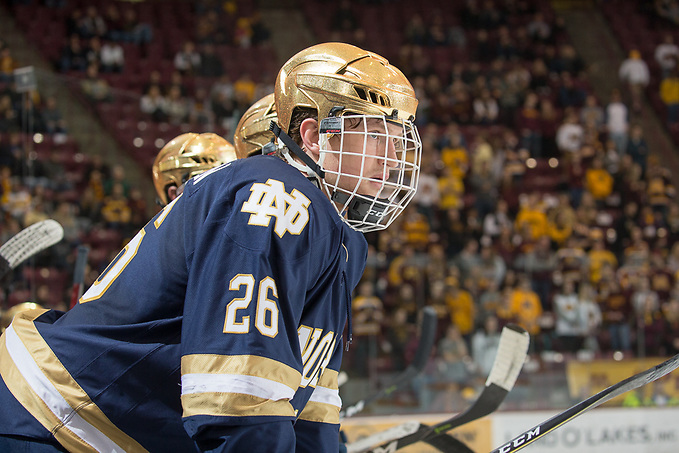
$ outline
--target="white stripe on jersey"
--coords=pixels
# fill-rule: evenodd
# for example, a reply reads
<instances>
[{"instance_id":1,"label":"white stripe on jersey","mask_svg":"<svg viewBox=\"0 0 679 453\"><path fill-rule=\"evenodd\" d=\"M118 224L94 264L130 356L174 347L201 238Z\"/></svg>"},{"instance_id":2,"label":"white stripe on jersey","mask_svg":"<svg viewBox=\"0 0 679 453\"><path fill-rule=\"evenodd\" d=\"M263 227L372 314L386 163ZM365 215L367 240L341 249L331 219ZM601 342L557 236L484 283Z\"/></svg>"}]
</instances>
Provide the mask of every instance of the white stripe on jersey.
<instances>
[{"instance_id":1,"label":"white stripe on jersey","mask_svg":"<svg viewBox=\"0 0 679 453\"><path fill-rule=\"evenodd\" d=\"M123 453L125 451L104 434L79 416L61 395L53 384L42 372L11 325L5 332L6 348L17 368L31 388L57 418L62 422L64 426L83 441L99 452L118 452Z\"/></svg>"},{"instance_id":2,"label":"white stripe on jersey","mask_svg":"<svg viewBox=\"0 0 679 453\"><path fill-rule=\"evenodd\" d=\"M295 395L295 390L285 385L275 381L260 377L243 375L221 374L202 374L197 373L183 375L181 379L182 387L182 395L198 393L209 393L213 392L226 393L237 393L250 395L261 398L275 401L287 399L291 399Z\"/></svg>"},{"instance_id":3,"label":"white stripe on jersey","mask_svg":"<svg viewBox=\"0 0 679 453\"><path fill-rule=\"evenodd\" d=\"M328 388L327 387L317 386L311 396L309 400L315 402L329 404L341 408L342 404L342 401L339 395L339 391Z\"/></svg>"}]
</instances>

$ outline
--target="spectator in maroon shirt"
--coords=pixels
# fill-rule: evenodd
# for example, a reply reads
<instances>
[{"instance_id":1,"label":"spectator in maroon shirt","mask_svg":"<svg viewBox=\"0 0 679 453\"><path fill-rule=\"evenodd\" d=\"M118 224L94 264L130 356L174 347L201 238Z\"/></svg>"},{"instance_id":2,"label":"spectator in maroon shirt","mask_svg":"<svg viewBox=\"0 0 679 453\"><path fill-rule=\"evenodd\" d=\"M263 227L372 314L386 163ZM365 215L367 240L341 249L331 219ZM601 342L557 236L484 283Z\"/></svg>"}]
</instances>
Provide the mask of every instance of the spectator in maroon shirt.
<instances>
[{"instance_id":1,"label":"spectator in maroon shirt","mask_svg":"<svg viewBox=\"0 0 679 453\"><path fill-rule=\"evenodd\" d=\"M627 352L631 351L631 331L630 320L634 319L634 313L630 301L629 293L622 289L614 276L611 278L602 279L598 286L598 301L601 308L604 327L608 334L611 351L620 351Z\"/></svg>"},{"instance_id":2,"label":"spectator in maroon shirt","mask_svg":"<svg viewBox=\"0 0 679 453\"><path fill-rule=\"evenodd\" d=\"M521 137L521 146L529 151L531 156L540 157L542 153L542 134L541 113L539 109L539 98L537 94L533 92L527 92L523 105L518 113L516 121L516 129L520 131Z\"/></svg>"},{"instance_id":3,"label":"spectator in maroon shirt","mask_svg":"<svg viewBox=\"0 0 679 453\"><path fill-rule=\"evenodd\" d=\"M674 297L662 305L661 308L665 324L665 328L663 338L664 351L666 355L676 355L679 351L679 299Z\"/></svg>"}]
</instances>

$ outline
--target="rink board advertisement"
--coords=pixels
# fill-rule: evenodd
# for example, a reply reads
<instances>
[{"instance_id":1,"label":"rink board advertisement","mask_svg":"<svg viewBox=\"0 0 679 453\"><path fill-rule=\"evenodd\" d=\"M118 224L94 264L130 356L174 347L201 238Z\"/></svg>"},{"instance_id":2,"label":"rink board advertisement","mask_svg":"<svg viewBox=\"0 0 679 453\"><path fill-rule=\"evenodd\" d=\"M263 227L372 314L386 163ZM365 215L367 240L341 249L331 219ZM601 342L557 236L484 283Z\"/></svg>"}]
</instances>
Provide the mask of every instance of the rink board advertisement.
<instances>
[{"instance_id":1,"label":"rink board advertisement","mask_svg":"<svg viewBox=\"0 0 679 453\"><path fill-rule=\"evenodd\" d=\"M679 408L598 408L587 412L564 425L522 450L528 453L533 452L559 453L564 452L593 453L609 452L622 453L676 453L679 449ZM463 441L475 452L486 453L555 415L561 411L528 411L526 412L500 412L454 430L450 432ZM342 422L342 427L350 442L411 420L416 420L422 423L434 424L450 417L452 413L445 415L423 415L380 417L353 417ZM418 443L398 451L406 453L427 453L438 451L423 443Z\"/></svg>"},{"instance_id":2,"label":"rink board advertisement","mask_svg":"<svg viewBox=\"0 0 679 453\"><path fill-rule=\"evenodd\" d=\"M540 439L521 451L557 453L563 452L594 453L608 452L623 453L676 453L679 449L679 408L598 408L585 413ZM553 416L558 412L541 411L537 412L526 412L498 413L492 417L492 434L497 447Z\"/></svg>"},{"instance_id":3,"label":"rink board advertisement","mask_svg":"<svg viewBox=\"0 0 679 453\"><path fill-rule=\"evenodd\" d=\"M667 359L662 357L654 358L640 358L621 361L612 360L594 360L585 362L571 361L567 364L567 375L570 395L577 400L582 400L630 376L651 368ZM679 399L679 374L671 374L650 385L644 386L634 393L641 399L653 399L658 397ZM609 404L616 405L621 405L625 399L634 395L624 394L612 400Z\"/></svg>"},{"instance_id":4,"label":"rink board advertisement","mask_svg":"<svg viewBox=\"0 0 679 453\"><path fill-rule=\"evenodd\" d=\"M408 416L355 417L344 420L341 425L350 443L384 430L414 420L430 425L438 423L449 418L453 414L437 415L416 414ZM492 449L492 431L490 418L486 418L465 425L451 432L456 437L463 441L474 451L486 453ZM436 453L440 451L424 443L420 442L398 450L399 453Z\"/></svg>"}]
</instances>

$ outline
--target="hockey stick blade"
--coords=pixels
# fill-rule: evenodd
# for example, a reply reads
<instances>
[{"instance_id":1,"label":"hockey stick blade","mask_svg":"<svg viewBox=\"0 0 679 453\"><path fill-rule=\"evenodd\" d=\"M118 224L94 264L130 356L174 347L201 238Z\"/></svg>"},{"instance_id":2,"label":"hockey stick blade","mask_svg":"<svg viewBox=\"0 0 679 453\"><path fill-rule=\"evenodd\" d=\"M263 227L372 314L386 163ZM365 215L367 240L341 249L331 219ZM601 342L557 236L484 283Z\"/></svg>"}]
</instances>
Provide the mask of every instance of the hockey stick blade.
<instances>
[{"instance_id":1,"label":"hockey stick blade","mask_svg":"<svg viewBox=\"0 0 679 453\"><path fill-rule=\"evenodd\" d=\"M26 260L41 251L53 245L61 240L64 235L63 227L55 220L51 219L47 219L29 226L15 235L0 247L0 278Z\"/></svg>"},{"instance_id":2,"label":"hockey stick blade","mask_svg":"<svg viewBox=\"0 0 679 453\"><path fill-rule=\"evenodd\" d=\"M423 371L431 354L434 343L436 332L437 316L435 310L431 307L426 307L422 309L422 317L419 332L419 342L412 363L388 385L373 395L359 401L349 406L340 413L340 420L350 417L360 412L368 405L380 399L390 395L403 385L411 380Z\"/></svg>"},{"instance_id":3,"label":"hockey stick blade","mask_svg":"<svg viewBox=\"0 0 679 453\"><path fill-rule=\"evenodd\" d=\"M351 445L346 446L351 453L363 452L380 453L392 452L417 442L423 441L427 442L434 437L439 436L450 430L486 416L495 411L501 404L509 392L513 387L527 357L530 340L529 334L522 328L516 325L508 325L503 328L498 349L494 363L481 394L473 404L465 411L433 426L419 425L419 429L411 427L407 434L403 431L404 435L388 437L389 434L398 432L395 428L379 433L362 440L363 444L380 445L371 449L349 449ZM459 448L452 451L469 452L468 448L460 442Z\"/></svg>"},{"instance_id":4,"label":"hockey stick blade","mask_svg":"<svg viewBox=\"0 0 679 453\"><path fill-rule=\"evenodd\" d=\"M424 441L441 452L470 453L476 453L464 443L451 435L446 433L429 438ZM423 429L427 427L422 424Z\"/></svg>"},{"instance_id":5,"label":"hockey stick blade","mask_svg":"<svg viewBox=\"0 0 679 453\"><path fill-rule=\"evenodd\" d=\"M453 451L457 453L475 453L468 446L461 441L453 437L446 434L441 434L424 441L441 452L446 452ZM407 436L417 432L425 433L430 427L427 425L421 424L416 421L412 421L393 427L382 432L382 441L394 439ZM364 452L375 446L380 440L371 436L347 445L347 453ZM382 450L372 450L387 453L393 452L396 445L390 445Z\"/></svg>"},{"instance_id":6,"label":"hockey stick blade","mask_svg":"<svg viewBox=\"0 0 679 453\"><path fill-rule=\"evenodd\" d=\"M679 354L656 366L617 383L596 394L517 436L490 453L509 453L518 451L529 445L545 435L572 420L583 413L627 392L648 384L670 373L679 367Z\"/></svg>"}]
</instances>

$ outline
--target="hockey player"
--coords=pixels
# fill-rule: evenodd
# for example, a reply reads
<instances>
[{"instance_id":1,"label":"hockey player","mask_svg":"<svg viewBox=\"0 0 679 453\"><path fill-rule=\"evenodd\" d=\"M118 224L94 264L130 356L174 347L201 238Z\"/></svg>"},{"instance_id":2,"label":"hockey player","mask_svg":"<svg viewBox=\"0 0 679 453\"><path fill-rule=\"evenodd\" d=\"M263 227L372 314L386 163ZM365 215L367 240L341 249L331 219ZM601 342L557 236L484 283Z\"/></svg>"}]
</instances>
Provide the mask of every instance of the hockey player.
<instances>
[{"instance_id":1,"label":"hockey player","mask_svg":"<svg viewBox=\"0 0 679 453\"><path fill-rule=\"evenodd\" d=\"M237 158L234 146L225 139L214 133L185 133L174 138L161 149L155 159L152 168L153 181L158 197L158 202L161 206L165 206L180 194L187 180L194 176L217 166L231 161Z\"/></svg>"},{"instance_id":2,"label":"hockey player","mask_svg":"<svg viewBox=\"0 0 679 453\"><path fill-rule=\"evenodd\" d=\"M239 121L234 134L234 145L239 158L249 157L258 154L262 154L263 148L267 146L269 151L274 150L273 141L275 137L270 128L271 121L277 121L277 117L275 109L274 94L272 93L263 97L246 110Z\"/></svg>"},{"instance_id":3,"label":"hockey player","mask_svg":"<svg viewBox=\"0 0 679 453\"><path fill-rule=\"evenodd\" d=\"M351 294L363 273L368 246L361 232L385 229L406 206L417 188L422 145L413 123L417 105L414 90L403 74L381 57L348 44L328 43L313 46L293 56L278 73L275 90L277 155L255 156L210 169L190 179L183 190L130 241L70 311L36 310L19 313L0 339L0 451L41 447L61 451L135 451L318 452L338 451L340 401L337 380L343 345L351 342ZM346 322L348 335L342 338Z\"/></svg>"}]
</instances>

